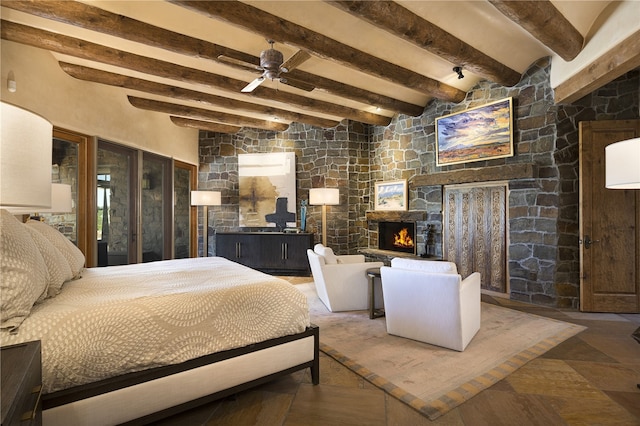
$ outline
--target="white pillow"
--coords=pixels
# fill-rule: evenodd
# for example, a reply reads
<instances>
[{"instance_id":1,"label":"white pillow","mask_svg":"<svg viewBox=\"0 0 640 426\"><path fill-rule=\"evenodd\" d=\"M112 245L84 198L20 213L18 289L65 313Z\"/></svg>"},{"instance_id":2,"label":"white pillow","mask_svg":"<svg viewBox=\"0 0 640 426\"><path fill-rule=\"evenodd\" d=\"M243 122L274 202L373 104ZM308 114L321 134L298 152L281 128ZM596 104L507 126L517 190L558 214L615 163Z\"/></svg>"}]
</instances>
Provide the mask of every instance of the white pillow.
<instances>
[{"instance_id":1,"label":"white pillow","mask_svg":"<svg viewBox=\"0 0 640 426\"><path fill-rule=\"evenodd\" d=\"M391 266L397 268L419 270L427 272L442 273L448 273L457 274L457 268L454 262L440 261L435 261L401 258L393 258L391 261Z\"/></svg>"},{"instance_id":2,"label":"white pillow","mask_svg":"<svg viewBox=\"0 0 640 426\"><path fill-rule=\"evenodd\" d=\"M45 262L36 245L28 233L17 219L6 210L0 209L0 260L1 266L0 289L1 296L0 301L0 328L16 329L29 314L34 303L46 294L48 274Z\"/></svg>"},{"instance_id":3,"label":"white pillow","mask_svg":"<svg viewBox=\"0 0 640 426\"><path fill-rule=\"evenodd\" d=\"M338 260L332 249L324 246L321 244L316 244L314 247L314 251L319 255L323 257L324 257L325 263L326 264L337 264Z\"/></svg>"},{"instance_id":4,"label":"white pillow","mask_svg":"<svg viewBox=\"0 0 640 426\"><path fill-rule=\"evenodd\" d=\"M24 228L28 231L35 244L39 250L43 258L48 271L48 284L46 297L53 297L57 295L65 282L73 279L73 274L68 262L62 253L45 237L32 226L27 226L24 223Z\"/></svg>"},{"instance_id":5,"label":"white pillow","mask_svg":"<svg viewBox=\"0 0 640 426\"><path fill-rule=\"evenodd\" d=\"M57 230L43 222L32 220L27 220L26 225L32 227L46 238L60 251L67 261L71 270L74 279L80 277L84 268L85 258L82 252L65 236Z\"/></svg>"}]
</instances>

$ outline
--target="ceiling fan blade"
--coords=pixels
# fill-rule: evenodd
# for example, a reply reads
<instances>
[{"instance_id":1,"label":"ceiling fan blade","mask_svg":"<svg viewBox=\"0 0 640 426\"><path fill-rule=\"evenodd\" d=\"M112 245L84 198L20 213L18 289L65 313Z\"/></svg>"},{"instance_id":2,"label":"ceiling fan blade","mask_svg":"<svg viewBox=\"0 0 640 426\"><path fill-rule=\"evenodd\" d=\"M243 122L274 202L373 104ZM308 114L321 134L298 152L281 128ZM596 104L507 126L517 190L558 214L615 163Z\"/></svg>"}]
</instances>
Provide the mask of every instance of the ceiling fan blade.
<instances>
[{"instance_id":1,"label":"ceiling fan blade","mask_svg":"<svg viewBox=\"0 0 640 426\"><path fill-rule=\"evenodd\" d=\"M258 65L238 59L224 55L220 55L216 58L222 62L231 65L237 66L248 69L253 70L262 70L262 68Z\"/></svg>"},{"instance_id":2,"label":"ceiling fan blade","mask_svg":"<svg viewBox=\"0 0 640 426\"><path fill-rule=\"evenodd\" d=\"M305 51L299 50L286 61L281 65L281 70L284 72L288 72L294 69L300 65L311 57L311 55Z\"/></svg>"},{"instance_id":3,"label":"ceiling fan blade","mask_svg":"<svg viewBox=\"0 0 640 426\"><path fill-rule=\"evenodd\" d=\"M260 76L251 82L240 91L246 93L251 92L256 88L265 80L264 76Z\"/></svg>"},{"instance_id":4,"label":"ceiling fan blade","mask_svg":"<svg viewBox=\"0 0 640 426\"><path fill-rule=\"evenodd\" d=\"M287 78L280 78L280 82L287 85L300 89L305 91L310 92L316 88L312 85L307 83L294 80Z\"/></svg>"}]
</instances>

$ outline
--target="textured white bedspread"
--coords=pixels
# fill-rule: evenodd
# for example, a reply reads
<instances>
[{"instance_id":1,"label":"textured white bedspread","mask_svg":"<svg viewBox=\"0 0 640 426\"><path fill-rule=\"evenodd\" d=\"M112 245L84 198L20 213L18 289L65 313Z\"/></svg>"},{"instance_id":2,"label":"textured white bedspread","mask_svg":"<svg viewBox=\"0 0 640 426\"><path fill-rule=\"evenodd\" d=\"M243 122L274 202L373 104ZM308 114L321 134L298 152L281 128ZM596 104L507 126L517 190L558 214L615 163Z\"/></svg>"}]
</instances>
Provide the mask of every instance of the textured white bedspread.
<instances>
[{"instance_id":1,"label":"textured white bedspread","mask_svg":"<svg viewBox=\"0 0 640 426\"><path fill-rule=\"evenodd\" d=\"M211 257L174 260L141 264L86 269L81 279L66 283L59 295L33 307L31 314L13 335L3 330L0 344L5 345L38 339L42 341L43 376L44 394L134 371L182 362L208 354L303 331L310 323L306 296L288 282L248 268L222 258Z\"/></svg>"}]
</instances>

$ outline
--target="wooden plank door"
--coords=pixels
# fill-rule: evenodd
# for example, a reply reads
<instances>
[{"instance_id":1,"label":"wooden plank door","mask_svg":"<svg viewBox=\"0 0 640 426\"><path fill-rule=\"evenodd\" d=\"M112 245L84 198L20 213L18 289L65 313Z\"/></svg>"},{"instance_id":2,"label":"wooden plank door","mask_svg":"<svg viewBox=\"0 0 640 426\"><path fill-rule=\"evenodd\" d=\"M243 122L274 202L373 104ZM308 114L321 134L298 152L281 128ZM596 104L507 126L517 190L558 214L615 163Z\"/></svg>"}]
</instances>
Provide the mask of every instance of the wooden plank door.
<instances>
[{"instance_id":1,"label":"wooden plank door","mask_svg":"<svg viewBox=\"0 0 640 426\"><path fill-rule=\"evenodd\" d=\"M605 188L605 147L612 143L640 136L640 120L630 120L618 121L580 122L580 247L581 277L580 282L581 310L589 312L608 312L629 313L640 312L640 190L613 190Z\"/></svg>"},{"instance_id":2,"label":"wooden plank door","mask_svg":"<svg viewBox=\"0 0 640 426\"><path fill-rule=\"evenodd\" d=\"M444 229L444 257L449 261L456 263L459 272L464 278L475 271L481 273L481 289L500 294L509 293L506 256L507 240L507 208L508 188L506 183L494 183L488 184L466 184L445 186L443 195Z\"/></svg>"}]
</instances>

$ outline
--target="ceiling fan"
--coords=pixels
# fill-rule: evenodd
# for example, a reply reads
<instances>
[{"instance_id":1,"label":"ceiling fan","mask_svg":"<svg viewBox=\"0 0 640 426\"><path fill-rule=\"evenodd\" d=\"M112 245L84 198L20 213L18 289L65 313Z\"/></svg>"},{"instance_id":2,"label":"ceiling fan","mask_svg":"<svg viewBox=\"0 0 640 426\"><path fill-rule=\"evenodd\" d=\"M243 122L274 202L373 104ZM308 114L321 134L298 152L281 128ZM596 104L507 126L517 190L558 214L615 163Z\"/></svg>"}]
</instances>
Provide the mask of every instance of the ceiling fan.
<instances>
[{"instance_id":1,"label":"ceiling fan","mask_svg":"<svg viewBox=\"0 0 640 426\"><path fill-rule=\"evenodd\" d=\"M222 61L247 68L262 71L262 74L247 85L241 91L245 93L251 92L267 79L280 81L281 83L290 85L304 90L311 91L314 87L306 83L290 81L280 75L283 73L287 73L307 60L311 55L304 51L300 50L293 55L284 63L283 53L273 48L274 40L266 40L270 44L270 48L261 52L260 57L260 64L259 66L234 58L222 55L218 57Z\"/></svg>"}]
</instances>

